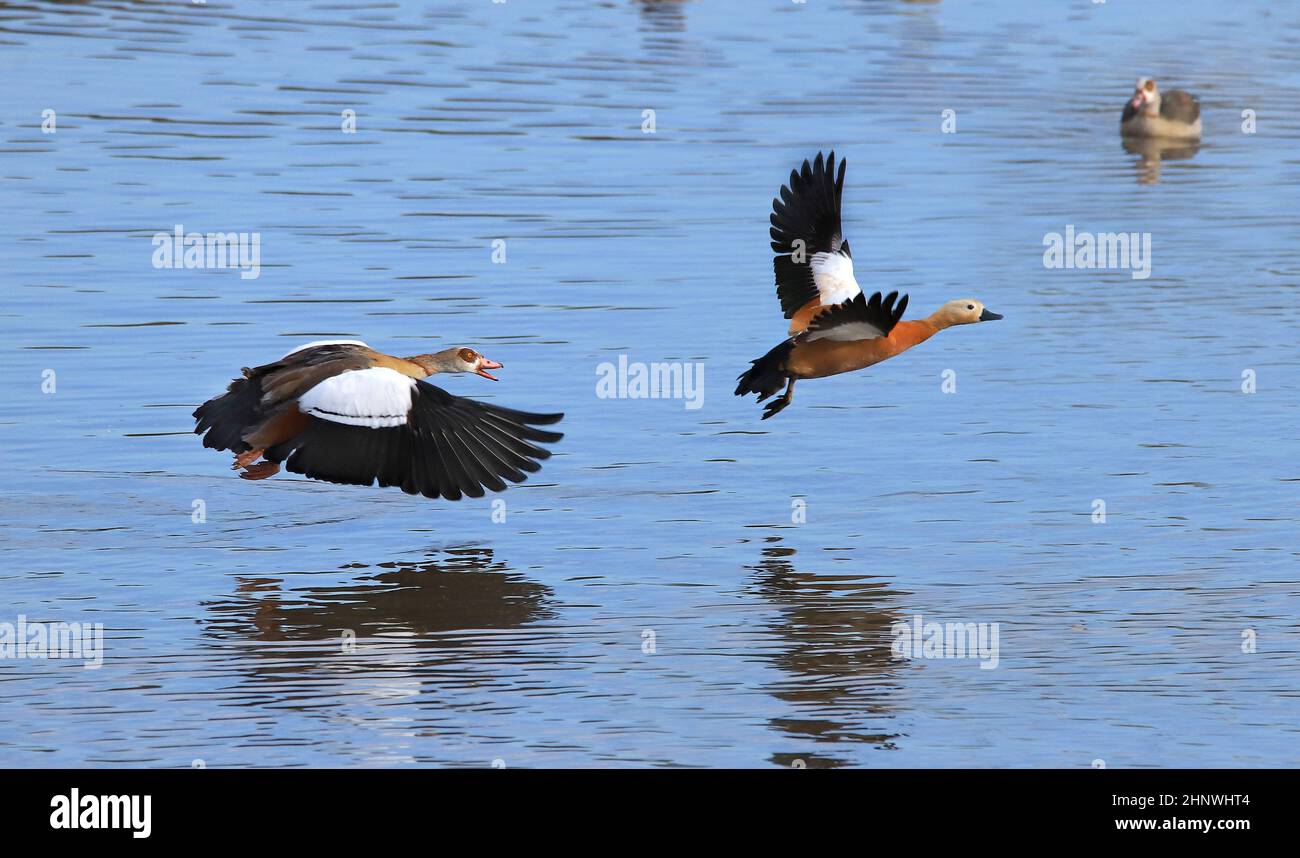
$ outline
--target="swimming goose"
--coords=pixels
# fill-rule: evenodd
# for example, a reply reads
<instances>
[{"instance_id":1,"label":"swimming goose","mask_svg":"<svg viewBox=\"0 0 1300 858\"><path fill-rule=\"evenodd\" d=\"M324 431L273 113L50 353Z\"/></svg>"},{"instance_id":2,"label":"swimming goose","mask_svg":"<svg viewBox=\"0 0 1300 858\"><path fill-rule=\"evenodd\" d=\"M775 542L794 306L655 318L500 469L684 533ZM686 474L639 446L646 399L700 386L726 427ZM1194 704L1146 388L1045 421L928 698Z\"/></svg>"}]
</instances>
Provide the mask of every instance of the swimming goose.
<instances>
[{"instance_id":1,"label":"swimming goose","mask_svg":"<svg viewBox=\"0 0 1300 858\"><path fill-rule=\"evenodd\" d=\"M1202 127L1199 104L1194 96L1184 90L1174 90L1161 94L1154 79L1143 77L1138 80L1134 94L1125 107L1121 119L1121 133L1126 136L1156 137L1189 140L1200 138Z\"/></svg>"},{"instance_id":2,"label":"swimming goose","mask_svg":"<svg viewBox=\"0 0 1300 858\"><path fill-rule=\"evenodd\" d=\"M777 293L792 336L755 361L739 378L736 395L756 394L760 403L786 385L783 395L766 406L762 419L770 418L790 404L795 380L822 377L858 370L879 363L921 343L947 327L1003 319L974 298L949 301L925 319L901 321L909 296L876 292L867 300L854 277L850 246L841 229L841 204L846 162L841 159L837 176L834 151L826 158L820 152L812 163L806 160L774 200L770 234Z\"/></svg>"},{"instance_id":3,"label":"swimming goose","mask_svg":"<svg viewBox=\"0 0 1300 858\"><path fill-rule=\"evenodd\" d=\"M450 394L422 379L437 373L469 373L496 380L488 371L503 366L470 349L461 347L403 358L383 354L356 340L316 341L296 348L277 361L250 369L230 384L227 392L204 403L193 413L205 447L234 452L234 468L244 479L266 479L284 467L309 478L344 484L397 486L407 493L454 500L506 489L504 479L519 483L552 454L535 443L556 443L563 434L534 428L558 422L564 415L527 413Z\"/></svg>"}]
</instances>

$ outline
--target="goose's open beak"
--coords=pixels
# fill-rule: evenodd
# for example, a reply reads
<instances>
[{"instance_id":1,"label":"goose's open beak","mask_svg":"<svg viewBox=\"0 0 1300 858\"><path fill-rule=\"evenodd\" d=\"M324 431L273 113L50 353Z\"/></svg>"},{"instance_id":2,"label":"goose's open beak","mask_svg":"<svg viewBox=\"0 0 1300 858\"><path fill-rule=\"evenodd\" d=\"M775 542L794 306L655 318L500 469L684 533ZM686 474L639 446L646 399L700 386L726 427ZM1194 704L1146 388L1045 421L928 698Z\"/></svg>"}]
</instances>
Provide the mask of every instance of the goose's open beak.
<instances>
[{"instance_id":1,"label":"goose's open beak","mask_svg":"<svg viewBox=\"0 0 1300 858\"><path fill-rule=\"evenodd\" d=\"M1000 320L1004 318L1003 315L991 312L987 309L984 309L979 317L978 321L982 322L996 320Z\"/></svg>"},{"instance_id":2,"label":"goose's open beak","mask_svg":"<svg viewBox=\"0 0 1300 858\"><path fill-rule=\"evenodd\" d=\"M498 369L503 367L503 364L484 358L479 363L475 374L491 380L497 380L494 376L487 372L488 369Z\"/></svg>"},{"instance_id":3,"label":"goose's open beak","mask_svg":"<svg viewBox=\"0 0 1300 858\"><path fill-rule=\"evenodd\" d=\"M1134 110L1141 109L1145 101L1144 95L1141 92L1137 92L1133 97L1130 103Z\"/></svg>"}]
</instances>

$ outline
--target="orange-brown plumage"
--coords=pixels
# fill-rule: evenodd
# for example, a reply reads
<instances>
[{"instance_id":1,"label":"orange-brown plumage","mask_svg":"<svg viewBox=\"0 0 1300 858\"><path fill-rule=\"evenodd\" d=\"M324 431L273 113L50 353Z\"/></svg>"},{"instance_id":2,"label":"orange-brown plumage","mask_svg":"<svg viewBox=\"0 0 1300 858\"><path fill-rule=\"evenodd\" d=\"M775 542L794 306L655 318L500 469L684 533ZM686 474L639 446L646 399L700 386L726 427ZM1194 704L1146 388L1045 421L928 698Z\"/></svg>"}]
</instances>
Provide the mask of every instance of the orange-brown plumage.
<instances>
[{"instance_id":1,"label":"orange-brown plumage","mask_svg":"<svg viewBox=\"0 0 1300 858\"><path fill-rule=\"evenodd\" d=\"M824 339L800 343L797 339L787 363L788 374L795 379L820 378L865 368L893 357L933 336L939 329L927 320L912 320L898 323L887 336L855 341L836 341Z\"/></svg>"},{"instance_id":2,"label":"orange-brown plumage","mask_svg":"<svg viewBox=\"0 0 1300 858\"><path fill-rule=\"evenodd\" d=\"M945 328L1003 318L973 298L950 301L926 318L902 321L909 296L876 292L868 300L855 280L849 245L842 232L840 211L846 164L831 153L828 158L819 153L813 162L805 161L773 202L771 234L777 292L785 316L790 319L789 338L755 361L739 378L736 395L756 394L760 403L785 386L783 395L765 406L764 420L790 405L795 380L826 377L865 368L895 356L919 344Z\"/></svg>"}]
</instances>

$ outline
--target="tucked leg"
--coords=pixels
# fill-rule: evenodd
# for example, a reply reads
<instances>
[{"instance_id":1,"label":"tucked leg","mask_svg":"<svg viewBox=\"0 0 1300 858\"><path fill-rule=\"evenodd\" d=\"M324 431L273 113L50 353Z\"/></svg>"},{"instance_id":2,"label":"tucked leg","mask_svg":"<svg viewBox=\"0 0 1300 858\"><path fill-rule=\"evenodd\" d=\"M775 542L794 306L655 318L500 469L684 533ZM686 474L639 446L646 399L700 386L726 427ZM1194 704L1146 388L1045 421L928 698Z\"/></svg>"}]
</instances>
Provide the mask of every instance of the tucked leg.
<instances>
[{"instance_id":1,"label":"tucked leg","mask_svg":"<svg viewBox=\"0 0 1300 858\"><path fill-rule=\"evenodd\" d=\"M778 413L790 404L792 400L792 393L795 382L795 378L790 378L786 388L782 396L777 399L773 400L766 405L762 419L766 420Z\"/></svg>"}]
</instances>

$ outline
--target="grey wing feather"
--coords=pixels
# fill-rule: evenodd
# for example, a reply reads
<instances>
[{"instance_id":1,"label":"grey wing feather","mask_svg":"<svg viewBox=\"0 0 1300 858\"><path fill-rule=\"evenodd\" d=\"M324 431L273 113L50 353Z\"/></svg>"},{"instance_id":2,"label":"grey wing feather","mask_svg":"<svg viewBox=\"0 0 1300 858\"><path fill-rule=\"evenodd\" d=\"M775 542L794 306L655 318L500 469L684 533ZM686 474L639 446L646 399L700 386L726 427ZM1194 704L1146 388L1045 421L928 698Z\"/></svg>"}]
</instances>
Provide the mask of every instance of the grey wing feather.
<instances>
[{"instance_id":1,"label":"grey wing feather","mask_svg":"<svg viewBox=\"0 0 1300 858\"><path fill-rule=\"evenodd\" d=\"M1199 117L1200 110L1198 101L1194 96L1184 90L1173 90L1162 94L1160 109L1160 114L1163 118L1174 121L1189 123L1195 122Z\"/></svg>"}]
</instances>

